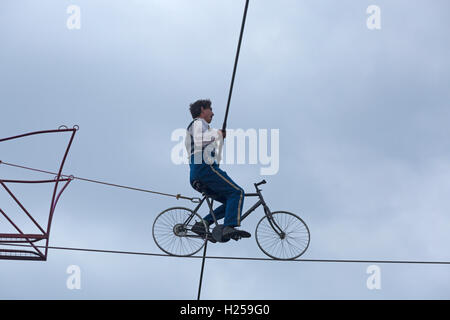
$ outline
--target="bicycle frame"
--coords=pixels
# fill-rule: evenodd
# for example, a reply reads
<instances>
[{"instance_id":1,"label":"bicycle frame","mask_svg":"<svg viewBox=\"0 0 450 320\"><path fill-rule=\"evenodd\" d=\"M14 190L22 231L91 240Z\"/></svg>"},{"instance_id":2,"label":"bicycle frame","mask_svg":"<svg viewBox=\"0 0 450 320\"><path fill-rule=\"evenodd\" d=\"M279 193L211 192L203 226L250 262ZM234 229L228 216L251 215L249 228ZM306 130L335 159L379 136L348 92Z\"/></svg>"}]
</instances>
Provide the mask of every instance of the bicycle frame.
<instances>
[{"instance_id":1,"label":"bicycle frame","mask_svg":"<svg viewBox=\"0 0 450 320\"><path fill-rule=\"evenodd\" d=\"M281 229L272 218L272 213L266 203L261 192L262 190L257 187L261 183L254 184L256 189L256 193L245 193L244 196L247 197L259 197L259 200L241 216L241 222L253 212L262 205L264 210L264 212L267 217L270 224L276 233L277 231L278 235L283 233ZM203 197L198 204L186 221L185 225L189 224L189 223L201 207L206 200L210 212L217 227L218 223L214 213L213 205L213 201L211 196L203 194Z\"/></svg>"}]
</instances>

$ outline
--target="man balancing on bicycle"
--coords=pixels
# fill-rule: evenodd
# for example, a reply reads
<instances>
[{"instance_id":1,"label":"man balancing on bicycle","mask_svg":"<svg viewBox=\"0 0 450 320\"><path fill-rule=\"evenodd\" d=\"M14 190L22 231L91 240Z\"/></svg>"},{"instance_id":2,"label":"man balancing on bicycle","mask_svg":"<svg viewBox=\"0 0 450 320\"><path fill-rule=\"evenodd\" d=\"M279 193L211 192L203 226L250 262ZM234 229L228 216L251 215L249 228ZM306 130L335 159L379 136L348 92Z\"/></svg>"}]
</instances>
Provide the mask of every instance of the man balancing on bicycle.
<instances>
[{"instance_id":1,"label":"man balancing on bicycle","mask_svg":"<svg viewBox=\"0 0 450 320\"><path fill-rule=\"evenodd\" d=\"M192 187L198 191L202 190L207 190L207 194L222 204L214 210L214 214L217 220L224 218L224 226L222 235L222 239L226 240L231 238L236 240L241 237L246 238L252 236L248 232L236 229L240 224L241 213L242 211L245 193L243 189L234 182L224 171L220 169L215 159L215 149L217 141L220 141L226 137L226 132L221 130L211 129L209 125L214 115L212 109L210 100L198 100L190 105L190 110L193 120L187 128L186 145L190 159L190 183ZM192 231L203 236L207 231L201 221L195 223L192 228ZM214 222L213 216L209 214L202 219L208 227Z\"/></svg>"}]
</instances>

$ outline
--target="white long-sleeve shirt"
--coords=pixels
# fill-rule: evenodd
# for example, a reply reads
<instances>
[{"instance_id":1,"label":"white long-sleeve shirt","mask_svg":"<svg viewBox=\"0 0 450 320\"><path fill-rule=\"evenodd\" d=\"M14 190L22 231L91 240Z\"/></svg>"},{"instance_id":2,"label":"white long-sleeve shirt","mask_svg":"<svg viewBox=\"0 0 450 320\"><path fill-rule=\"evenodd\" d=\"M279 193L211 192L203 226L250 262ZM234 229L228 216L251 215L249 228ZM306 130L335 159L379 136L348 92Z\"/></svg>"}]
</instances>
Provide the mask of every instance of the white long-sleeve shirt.
<instances>
[{"instance_id":1,"label":"white long-sleeve shirt","mask_svg":"<svg viewBox=\"0 0 450 320\"><path fill-rule=\"evenodd\" d=\"M201 152L208 145L214 142L220 138L219 134L219 130L211 128L205 120L201 118L196 118L188 129L186 134L185 145L189 155L191 153L191 149L192 145L191 142L193 138L194 144L194 153Z\"/></svg>"}]
</instances>

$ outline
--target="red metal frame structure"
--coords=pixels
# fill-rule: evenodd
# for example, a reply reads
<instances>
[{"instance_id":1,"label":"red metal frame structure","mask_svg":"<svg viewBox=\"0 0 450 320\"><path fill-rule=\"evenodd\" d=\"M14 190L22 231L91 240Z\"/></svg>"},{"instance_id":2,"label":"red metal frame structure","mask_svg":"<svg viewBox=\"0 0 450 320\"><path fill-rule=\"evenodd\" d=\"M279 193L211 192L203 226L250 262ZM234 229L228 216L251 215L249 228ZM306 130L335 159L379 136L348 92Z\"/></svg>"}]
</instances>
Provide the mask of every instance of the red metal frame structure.
<instances>
[{"instance_id":1,"label":"red metal frame structure","mask_svg":"<svg viewBox=\"0 0 450 320\"><path fill-rule=\"evenodd\" d=\"M55 130L37 131L2 139L0 139L0 142L8 141L29 136L52 133L72 132L71 137L66 149L56 177L52 180L5 180L0 178L0 184L28 217L35 226L39 229L41 233L35 234L25 234L0 207L0 212L18 232L16 233L0 233L0 245L29 244L31 250L20 250L15 248L7 249L0 248L0 259L13 260L31 260L46 261L47 257L51 225L55 209L62 193L73 179L73 176L62 176L62 171L70 148L76 132L79 128L75 125L72 130L62 125L59 129ZM55 184L51 202L47 226L46 230L38 224L31 214L26 209L6 185L8 183L36 184L45 183L53 183ZM58 191L58 186L60 182L65 182L63 186ZM41 241L45 241L45 246L35 244ZM40 249L45 248L42 252Z\"/></svg>"}]
</instances>

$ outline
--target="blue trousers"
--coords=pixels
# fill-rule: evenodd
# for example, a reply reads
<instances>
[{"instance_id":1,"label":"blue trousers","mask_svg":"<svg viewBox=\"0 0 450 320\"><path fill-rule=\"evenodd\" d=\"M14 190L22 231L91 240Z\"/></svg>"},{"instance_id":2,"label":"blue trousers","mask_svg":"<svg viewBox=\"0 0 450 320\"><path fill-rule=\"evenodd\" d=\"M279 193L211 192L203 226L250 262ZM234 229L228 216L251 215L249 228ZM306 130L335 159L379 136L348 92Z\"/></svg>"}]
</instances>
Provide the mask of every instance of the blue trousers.
<instances>
[{"instance_id":1,"label":"blue trousers","mask_svg":"<svg viewBox=\"0 0 450 320\"><path fill-rule=\"evenodd\" d=\"M215 200L216 200L223 204L214 210L214 214L217 220L224 218L224 225L232 227L240 226L240 220L243 206L245 191L239 186L229 177L225 171L221 170L215 162L211 165L204 162L200 164L195 164L191 162L190 167L190 182L192 187L193 181L198 180L210 190ZM204 217L204 220L211 224L215 221L210 213L209 214Z\"/></svg>"}]
</instances>

